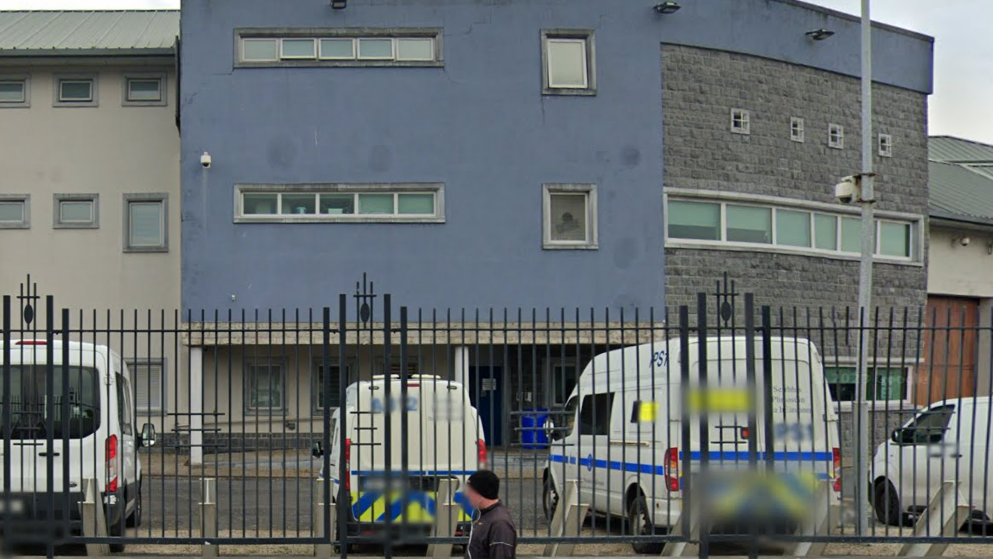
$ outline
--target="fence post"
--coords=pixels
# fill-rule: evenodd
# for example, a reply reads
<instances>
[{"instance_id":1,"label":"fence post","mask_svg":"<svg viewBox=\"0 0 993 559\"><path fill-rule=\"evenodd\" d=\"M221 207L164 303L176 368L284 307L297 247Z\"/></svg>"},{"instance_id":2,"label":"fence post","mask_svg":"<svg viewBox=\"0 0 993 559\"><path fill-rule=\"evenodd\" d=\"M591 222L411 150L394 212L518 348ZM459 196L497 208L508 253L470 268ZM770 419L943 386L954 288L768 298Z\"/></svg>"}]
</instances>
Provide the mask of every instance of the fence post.
<instances>
[{"instance_id":1,"label":"fence post","mask_svg":"<svg viewBox=\"0 0 993 559\"><path fill-rule=\"evenodd\" d=\"M578 537L585 517L589 508L589 504L580 504L578 498L578 483L574 480L565 482L564 495L554 513L550 528L552 537L563 539L573 537ZM553 543L545 545L543 557L568 557L574 553L576 543Z\"/></svg>"},{"instance_id":2,"label":"fence post","mask_svg":"<svg viewBox=\"0 0 993 559\"><path fill-rule=\"evenodd\" d=\"M961 482L955 481L943 481L939 490L930 501L927 507L915 524L912 537L952 537L969 516L971 507L959 491ZM898 557L940 557L948 547L948 543L907 543L901 547Z\"/></svg>"},{"instance_id":3,"label":"fence post","mask_svg":"<svg viewBox=\"0 0 993 559\"><path fill-rule=\"evenodd\" d=\"M83 480L83 500L80 504L84 538L103 538L108 537L106 521L102 504L99 500L96 479L87 478ZM104 557L110 554L110 545L86 543L86 549L87 555L92 556Z\"/></svg>"},{"instance_id":4,"label":"fence post","mask_svg":"<svg viewBox=\"0 0 993 559\"><path fill-rule=\"evenodd\" d=\"M332 555L331 537L325 528L328 526L334 526L336 509L325 500L325 486L328 482L327 479L317 478L314 483L313 515L312 516L316 537L320 539L321 543L314 544L314 556L328 558ZM325 514L330 516L329 520L325 520ZM330 453L330 448L325 451Z\"/></svg>"},{"instance_id":5,"label":"fence post","mask_svg":"<svg viewBox=\"0 0 993 559\"><path fill-rule=\"evenodd\" d=\"M440 479L436 495L435 506L436 511L434 525L432 529L432 536L438 538L452 538L456 527L458 507L452 500L458 483L455 478ZM426 556L436 559L448 558L452 557L452 543L432 543L428 547Z\"/></svg>"},{"instance_id":6,"label":"fence post","mask_svg":"<svg viewBox=\"0 0 993 559\"><path fill-rule=\"evenodd\" d=\"M216 478L201 478L202 486L202 502L199 503L201 512L201 523L202 537L204 541L202 548L202 557L219 557L219 548L216 543L216 539L218 535L218 524L216 496Z\"/></svg>"}]
</instances>

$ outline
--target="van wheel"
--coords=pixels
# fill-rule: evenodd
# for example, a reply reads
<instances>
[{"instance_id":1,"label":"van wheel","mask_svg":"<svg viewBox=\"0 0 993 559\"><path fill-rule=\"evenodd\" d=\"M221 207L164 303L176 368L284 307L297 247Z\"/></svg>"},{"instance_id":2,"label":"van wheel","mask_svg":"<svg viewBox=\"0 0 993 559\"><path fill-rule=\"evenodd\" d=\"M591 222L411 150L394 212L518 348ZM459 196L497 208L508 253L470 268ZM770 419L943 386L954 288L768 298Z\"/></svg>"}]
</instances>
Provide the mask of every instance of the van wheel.
<instances>
[{"instance_id":1,"label":"van wheel","mask_svg":"<svg viewBox=\"0 0 993 559\"><path fill-rule=\"evenodd\" d=\"M551 522L558 504L559 496L554 486L554 483L550 475L546 475L544 480L543 489L543 496L542 503L545 516L548 521Z\"/></svg>"},{"instance_id":2,"label":"van wheel","mask_svg":"<svg viewBox=\"0 0 993 559\"><path fill-rule=\"evenodd\" d=\"M877 518L881 523L891 526L899 526L903 525L901 507L899 497L891 482L885 478L876 482L874 486L873 507Z\"/></svg>"},{"instance_id":3,"label":"van wheel","mask_svg":"<svg viewBox=\"0 0 993 559\"><path fill-rule=\"evenodd\" d=\"M639 494L637 498L631 503L628 514L628 524L631 528L631 535L636 536L655 535L655 529L647 503L644 495ZM636 554L644 554L659 555L663 550L664 544L660 542L636 542L631 545Z\"/></svg>"},{"instance_id":4,"label":"van wheel","mask_svg":"<svg viewBox=\"0 0 993 559\"><path fill-rule=\"evenodd\" d=\"M135 503L135 507L132 513L127 520L127 527L137 527L141 526L142 520L142 497L141 482L139 482L137 497Z\"/></svg>"}]
</instances>

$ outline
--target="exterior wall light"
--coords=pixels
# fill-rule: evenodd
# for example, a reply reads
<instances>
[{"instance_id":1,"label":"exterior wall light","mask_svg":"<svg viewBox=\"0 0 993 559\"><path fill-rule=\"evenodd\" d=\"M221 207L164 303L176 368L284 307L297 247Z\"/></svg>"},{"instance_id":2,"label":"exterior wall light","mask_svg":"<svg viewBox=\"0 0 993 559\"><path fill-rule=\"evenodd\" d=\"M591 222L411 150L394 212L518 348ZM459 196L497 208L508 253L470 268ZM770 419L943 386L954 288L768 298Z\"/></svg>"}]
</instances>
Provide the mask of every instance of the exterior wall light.
<instances>
[{"instance_id":1,"label":"exterior wall light","mask_svg":"<svg viewBox=\"0 0 993 559\"><path fill-rule=\"evenodd\" d=\"M330 5L332 9L338 10L346 8L347 4L347 0L331 0Z\"/></svg>"},{"instance_id":2,"label":"exterior wall light","mask_svg":"<svg viewBox=\"0 0 993 559\"><path fill-rule=\"evenodd\" d=\"M834 32L823 28L806 32L806 36L812 40L817 41L821 41L831 37L835 34Z\"/></svg>"},{"instance_id":3,"label":"exterior wall light","mask_svg":"<svg viewBox=\"0 0 993 559\"><path fill-rule=\"evenodd\" d=\"M653 9L659 14L665 15L674 13L679 10L681 6L678 2L672 1L666 1L655 5Z\"/></svg>"}]
</instances>

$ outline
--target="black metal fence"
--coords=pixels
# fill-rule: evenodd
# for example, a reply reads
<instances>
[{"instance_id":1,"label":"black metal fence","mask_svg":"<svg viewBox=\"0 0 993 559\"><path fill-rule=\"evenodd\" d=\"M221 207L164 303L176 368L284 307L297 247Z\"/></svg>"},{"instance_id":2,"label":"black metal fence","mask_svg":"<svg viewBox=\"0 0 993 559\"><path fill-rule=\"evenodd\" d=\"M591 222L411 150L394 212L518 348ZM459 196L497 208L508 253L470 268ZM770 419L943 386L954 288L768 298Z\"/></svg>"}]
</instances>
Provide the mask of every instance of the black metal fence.
<instances>
[{"instance_id":1,"label":"black metal fence","mask_svg":"<svg viewBox=\"0 0 993 559\"><path fill-rule=\"evenodd\" d=\"M4 543L90 544L146 546L337 545L342 554L424 544L466 544L475 509L463 493L468 474L486 468L501 476L501 500L513 513L523 554L543 552L543 545L578 545L583 554L677 553L690 544L706 556L714 546L740 545L758 554L758 534L803 552L831 543L984 544L993 492L990 482L990 323L958 309L877 311L865 322L852 310L760 308L725 283L716 294L701 295L696 306L663 311L551 310L426 311L399 306L365 286L321 310L181 313L63 309L29 291L3 298L2 369L3 492L0 511ZM857 506L852 494L860 470L869 472L865 506ZM867 377L859 375L858 348L862 335L871 342ZM872 456L857 456L855 438L867 432ZM869 409L865 425L855 412L861 394Z\"/></svg>"}]
</instances>

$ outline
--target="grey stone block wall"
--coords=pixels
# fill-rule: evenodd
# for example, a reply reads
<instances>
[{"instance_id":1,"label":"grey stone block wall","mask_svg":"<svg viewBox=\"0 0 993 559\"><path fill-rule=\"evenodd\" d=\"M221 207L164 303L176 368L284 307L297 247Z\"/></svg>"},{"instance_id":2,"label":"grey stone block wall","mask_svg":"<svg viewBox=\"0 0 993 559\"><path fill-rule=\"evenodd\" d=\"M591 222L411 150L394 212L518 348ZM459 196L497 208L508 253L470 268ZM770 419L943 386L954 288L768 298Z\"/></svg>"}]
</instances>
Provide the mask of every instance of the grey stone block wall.
<instances>
[{"instance_id":1,"label":"grey stone block wall","mask_svg":"<svg viewBox=\"0 0 993 559\"><path fill-rule=\"evenodd\" d=\"M759 195L836 204L832 190L840 177L859 172L861 165L860 88L858 79L800 66L746 55L666 44L662 46L663 88L664 187ZM667 248L665 266L666 304L671 309L684 304L694 307L698 291L714 292L716 282L726 270L737 283L738 291L755 293L756 303L786 308L787 324L791 324L792 308L838 308L857 305L858 261L768 252ZM874 139L880 132L893 135L893 158L876 157L878 209L926 216L928 199L926 97L922 94L878 84L874 86ZM882 307L887 321L889 309L911 309L911 324L916 323L916 310L926 303L926 240L921 265L875 265L874 305ZM730 112L733 107L750 111L750 136L730 133ZM828 123L842 124L845 130L844 150L827 147ZM804 118L806 140L800 144L790 139L790 117Z\"/></svg>"}]
</instances>

